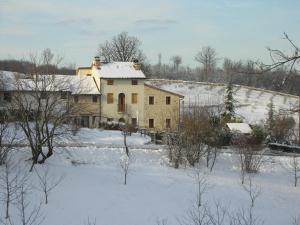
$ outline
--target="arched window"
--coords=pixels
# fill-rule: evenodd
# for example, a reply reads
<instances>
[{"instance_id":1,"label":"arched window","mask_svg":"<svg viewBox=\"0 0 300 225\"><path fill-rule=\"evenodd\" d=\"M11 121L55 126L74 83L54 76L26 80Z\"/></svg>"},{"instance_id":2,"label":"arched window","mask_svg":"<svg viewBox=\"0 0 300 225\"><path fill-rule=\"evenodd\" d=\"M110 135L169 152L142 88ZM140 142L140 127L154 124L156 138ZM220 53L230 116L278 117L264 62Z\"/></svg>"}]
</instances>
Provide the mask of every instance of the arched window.
<instances>
[{"instance_id":1,"label":"arched window","mask_svg":"<svg viewBox=\"0 0 300 225\"><path fill-rule=\"evenodd\" d=\"M118 96L118 112L125 112L126 105L125 104L125 95L124 93L120 93Z\"/></svg>"}]
</instances>

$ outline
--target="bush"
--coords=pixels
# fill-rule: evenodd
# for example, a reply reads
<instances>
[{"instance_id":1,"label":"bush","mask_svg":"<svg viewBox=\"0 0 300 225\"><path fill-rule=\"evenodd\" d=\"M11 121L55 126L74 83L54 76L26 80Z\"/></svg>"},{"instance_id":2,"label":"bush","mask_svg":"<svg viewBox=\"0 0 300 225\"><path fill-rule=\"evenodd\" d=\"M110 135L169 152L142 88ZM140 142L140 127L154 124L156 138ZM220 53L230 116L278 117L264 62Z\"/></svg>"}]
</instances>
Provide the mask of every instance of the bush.
<instances>
[{"instance_id":1,"label":"bush","mask_svg":"<svg viewBox=\"0 0 300 225\"><path fill-rule=\"evenodd\" d=\"M265 140L267 136L267 133L264 127L259 125L254 125L252 128L252 134L254 141L257 145L262 144Z\"/></svg>"}]
</instances>

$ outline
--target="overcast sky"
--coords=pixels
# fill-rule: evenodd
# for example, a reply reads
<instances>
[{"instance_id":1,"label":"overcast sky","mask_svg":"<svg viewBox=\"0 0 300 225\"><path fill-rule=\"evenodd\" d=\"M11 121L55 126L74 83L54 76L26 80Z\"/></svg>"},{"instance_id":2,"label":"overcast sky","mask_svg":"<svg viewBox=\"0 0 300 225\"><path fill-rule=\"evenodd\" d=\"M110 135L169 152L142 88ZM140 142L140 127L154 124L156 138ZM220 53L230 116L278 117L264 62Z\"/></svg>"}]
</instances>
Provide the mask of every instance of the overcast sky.
<instances>
[{"instance_id":1,"label":"overcast sky","mask_svg":"<svg viewBox=\"0 0 300 225\"><path fill-rule=\"evenodd\" d=\"M30 52L36 53L48 47L54 52L63 56L65 64L74 63L78 66L85 66L89 64L96 53L99 44L119 33L125 31L139 38L142 42L142 48L151 63L157 63L157 54L161 52L163 62L168 63L171 56L176 55L182 56L185 65L195 66L194 55L204 46L209 45L215 48L220 58L228 57L234 59L261 59L268 62L269 58L266 50L267 46L290 50L289 46L282 38L285 31L296 43L300 44L300 0L294 0L146 0L89 0L0 0L0 59L27 57Z\"/></svg>"}]
</instances>

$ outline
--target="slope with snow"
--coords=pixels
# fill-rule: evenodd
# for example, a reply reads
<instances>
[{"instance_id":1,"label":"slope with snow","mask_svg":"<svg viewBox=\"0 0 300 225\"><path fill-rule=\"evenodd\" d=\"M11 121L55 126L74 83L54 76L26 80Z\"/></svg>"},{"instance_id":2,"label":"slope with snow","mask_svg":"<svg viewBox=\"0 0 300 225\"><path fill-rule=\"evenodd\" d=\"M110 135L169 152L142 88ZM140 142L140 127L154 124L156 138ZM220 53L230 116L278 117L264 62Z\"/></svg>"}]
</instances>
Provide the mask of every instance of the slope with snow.
<instances>
[{"instance_id":1,"label":"slope with snow","mask_svg":"<svg viewBox=\"0 0 300 225\"><path fill-rule=\"evenodd\" d=\"M268 109L268 105L272 100L276 110L283 109L287 110L299 104L299 97L286 94L259 89L235 85L234 88L234 94L235 104L237 108L235 113L245 119L245 122L253 124L254 123L258 123L267 118ZM185 96L184 101L185 105L193 104L202 105L215 105L223 103L226 87L224 84L220 84L196 82L183 81L161 80L148 80L149 83L167 90L175 92ZM297 119L296 115L294 119Z\"/></svg>"}]
</instances>

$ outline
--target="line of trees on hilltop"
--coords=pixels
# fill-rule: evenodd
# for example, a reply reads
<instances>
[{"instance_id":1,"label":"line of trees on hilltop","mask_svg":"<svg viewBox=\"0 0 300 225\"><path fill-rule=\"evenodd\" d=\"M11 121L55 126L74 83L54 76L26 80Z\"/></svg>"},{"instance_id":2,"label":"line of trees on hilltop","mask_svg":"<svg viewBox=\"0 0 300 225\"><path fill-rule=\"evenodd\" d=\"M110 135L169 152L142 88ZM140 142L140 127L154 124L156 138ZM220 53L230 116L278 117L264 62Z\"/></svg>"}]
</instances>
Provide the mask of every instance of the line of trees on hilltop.
<instances>
[{"instance_id":1,"label":"line of trees on hilltop","mask_svg":"<svg viewBox=\"0 0 300 225\"><path fill-rule=\"evenodd\" d=\"M0 70L5 71L9 71L22 73L27 74L36 66L32 61L33 60L23 60L11 59L8 59L4 60L0 60ZM56 65L48 65L44 64L41 62L37 69L43 74L54 74L71 75L75 75L76 73L76 65L72 64L65 66L60 67ZM48 56L52 60L54 56L50 49L45 49L44 51ZM61 62L63 58L58 58L55 60Z\"/></svg>"},{"instance_id":2,"label":"line of trees on hilltop","mask_svg":"<svg viewBox=\"0 0 300 225\"><path fill-rule=\"evenodd\" d=\"M158 61L154 64L149 64L146 57L141 48L141 41L136 37L128 35L125 31L99 45L98 53L101 58L107 61L130 61L137 59L143 63L143 69L148 78L179 79L196 81L226 83L231 82L231 83L267 89L276 91L285 92L291 94L300 95L300 77L298 72L294 67L298 62L297 51L295 51L290 55L286 55L281 51L268 48L271 56L274 63L270 65L266 65L260 62L248 60L244 61L240 60L235 61L228 58L220 59L215 48L208 46L204 46L196 53L194 58L198 65L194 68L183 65L184 61L180 55L175 55L170 58L169 64L162 63L162 54L158 53ZM289 41L296 50L299 50L288 37L285 33L285 39ZM221 64L220 68L216 65Z\"/></svg>"}]
</instances>

